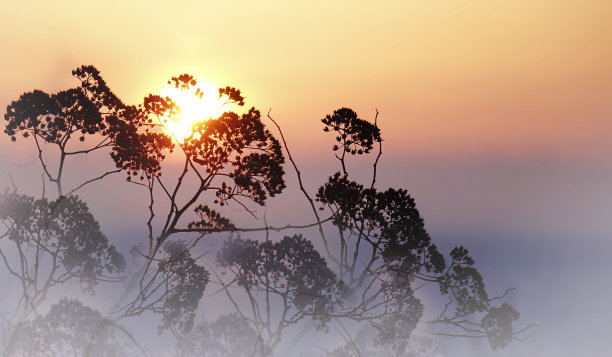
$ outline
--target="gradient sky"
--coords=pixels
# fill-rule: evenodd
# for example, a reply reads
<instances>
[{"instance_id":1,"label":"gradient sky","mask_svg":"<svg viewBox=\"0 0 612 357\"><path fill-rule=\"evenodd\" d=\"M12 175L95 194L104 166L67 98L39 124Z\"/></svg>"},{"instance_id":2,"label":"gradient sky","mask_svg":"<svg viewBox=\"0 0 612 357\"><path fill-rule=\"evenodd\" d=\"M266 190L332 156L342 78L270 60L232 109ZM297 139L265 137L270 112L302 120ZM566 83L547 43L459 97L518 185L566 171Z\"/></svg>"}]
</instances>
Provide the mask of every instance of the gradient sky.
<instances>
[{"instance_id":1,"label":"gradient sky","mask_svg":"<svg viewBox=\"0 0 612 357\"><path fill-rule=\"evenodd\" d=\"M365 119L372 119L377 108L384 141L380 185L405 187L414 194L434 238L469 246L495 287L517 286L514 299L526 322L542 322L541 330L530 340L496 355L577 355L601 355L611 347L603 343L612 328L597 318L612 319L606 297L588 293L599 280L599 291L612 292L609 276L612 266L603 252L612 248L612 53L612 2L591 0L515 1L452 0L353 2L355 1L189 1L168 3L111 1L1 2L0 107L4 108L23 92L37 88L52 92L76 85L69 71L82 64L94 64L116 94L128 102L137 103L150 92L157 92L171 76L187 72L221 86L237 86L247 96L247 104L268 111L280 122L296 157L315 184L329 174L328 138L321 135L320 118L342 106L352 107ZM0 137L0 164L5 172L31 159L31 152ZM101 223L114 220L110 212L99 212ZM553 284L543 292L542 284Z\"/></svg>"}]
</instances>

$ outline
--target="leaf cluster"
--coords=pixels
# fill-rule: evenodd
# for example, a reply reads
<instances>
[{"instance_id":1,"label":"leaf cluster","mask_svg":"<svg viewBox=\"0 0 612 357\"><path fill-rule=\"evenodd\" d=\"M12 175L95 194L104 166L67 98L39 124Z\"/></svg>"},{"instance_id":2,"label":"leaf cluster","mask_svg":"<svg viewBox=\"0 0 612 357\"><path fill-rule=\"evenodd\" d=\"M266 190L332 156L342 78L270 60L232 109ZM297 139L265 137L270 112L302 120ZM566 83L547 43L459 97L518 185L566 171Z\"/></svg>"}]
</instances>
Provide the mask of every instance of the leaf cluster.
<instances>
[{"instance_id":1,"label":"leaf cluster","mask_svg":"<svg viewBox=\"0 0 612 357\"><path fill-rule=\"evenodd\" d=\"M354 318L368 321L379 332L375 342L400 354L423 315L424 306L414 293L415 281L425 284L433 283L437 285L441 294L448 297L455 308L453 313L447 314L450 303L444 309L437 322L456 326L471 333L475 332L472 326L480 326L480 332L485 334L494 348L501 346L513 338L512 322L519 317L510 305L494 306L486 291L484 281L467 249L461 246L452 248L449 262L431 240L414 200L405 189L389 188L381 192L372 185L368 188L348 178L343 156L339 157L344 173L336 172L317 190L316 201L322 204L321 210L329 209L332 214L332 221L340 233L341 248L351 244L356 249L353 263L347 261L347 253L343 250L338 263L353 280L360 245L366 241L372 249L370 261L366 263L366 271L358 275L359 279L348 284L368 285L367 292L377 280L381 290L364 299L356 306L365 310ZM323 119L324 131L335 131L344 151L353 154L368 153L374 142L380 142L380 133L377 126L361 120L351 109L342 108ZM373 312L368 306L375 297L379 299L384 312L378 315L365 315L365 311ZM477 322L469 319L478 313L486 315Z\"/></svg>"},{"instance_id":2,"label":"leaf cluster","mask_svg":"<svg viewBox=\"0 0 612 357\"><path fill-rule=\"evenodd\" d=\"M106 273L115 273L123 271L126 265L125 259L115 248L101 231L97 222L91 214L86 204L75 196L61 197L53 202L46 199L37 199L12 192L5 192L0 197L0 218L9 228L7 232L8 238L24 249L29 249L47 254L55 261L59 262L65 271L61 274L62 280L71 277L78 277L84 290L92 292L97 280ZM53 267L52 273L57 271L58 267Z\"/></svg>"},{"instance_id":3,"label":"leaf cluster","mask_svg":"<svg viewBox=\"0 0 612 357\"><path fill-rule=\"evenodd\" d=\"M220 213L206 205L199 204L194 210L199 218L199 220L191 222L187 225L189 229L196 229L200 232L205 233L211 232L226 231L233 231L235 228L234 224L232 224L228 218L222 216Z\"/></svg>"},{"instance_id":4,"label":"leaf cluster","mask_svg":"<svg viewBox=\"0 0 612 357\"><path fill-rule=\"evenodd\" d=\"M262 206L268 195L273 197L285 188L282 149L279 142L262 124L259 110L252 108L247 112L241 115L231 112L225 112L219 118L193 124L193 134L185 140L184 150L192 160L205 168L208 174L218 174L227 167L229 171L222 174L232 180L233 184L222 185L217 191L217 202L223 204L235 196L246 196Z\"/></svg>"},{"instance_id":5,"label":"leaf cluster","mask_svg":"<svg viewBox=\"0 0 612 357\"><path fill-rule=\"evenodd\" d=\"M331 208L333 213L333 223L342 229L357 230L359 234L365 233L364 229L372 234L365 237L371 244L375 244L387 261L392 261L401 257L405 258L411 255L420 254L428 250L431 245L431 239L425 229L423 220L416 206L413 198L403 189L390 188L385 191L379 191L374 188L366 188L357 182L349 180L346 175L342 175L338 172L329 178L327 182L318 189L316 200L322 204ZM443 267L443 262L437 257L427 266L428 269L440 271Z\"/></svg>"},{"instance_id":6,"label":"leaf cluster","mask_svg":"<svg viewBox=\"0 0 612 357\"><path fill-rule=\"evenodd\" d=\"M84 305L78 301L65 298L53 305L46 316L40 316L31 321L25 322L16 326L16 332L4 355L29 357L48 356L66 356L70 355L79 356L94 355L104 357L115 357L126 356L126 348L130 347L128 341L114 322L105 318L98 312Z\"/></svg>"},{"instance_id":7,"label":"leaf cluster","mask_svg":"<svg viewBox=\"0 0 612 357\"><path fill-rule=\"evenodd\" d=\"M340 108L331 115L327 115L322 121L325 126L323 130L327 132L335 131L337 136L335 138L338 143L332 147L335 152L339 150L354 155L368 153L372 150L374 143L382 140L380 136L380 131L378 127L362 119L358 118L357 114L352 109L346 108Z\"/></svg>"},{"instance_id":8,"label":"leaf cluster","mask_svg":"<svg viewBox=\"0 0 612 357\"><path fill-rule=\"evenodd\" d=\"M8 105L6 113L4 117L7 123L4 132L16 142L16 134L20 132L24 138L34 134L41 137L45 142L64 145L71 136L79 135L79 140L84 141L86 134L93 134L106 129L106 124L96 106L85 95L80 89L74 88L54 94L48 94L39 90L25 93L17 100Z\"/></svg>"},{"instance_id":9,"label":"leaf cluster","mask_svg":"<svg viewBox=\"0 0 612 357\"><path fill-rule=\"evenodd\" d=\"M502 303L502 305L498 307L492 307L482 320L481 323L481 327L486 331L486 335L489 342L493 349L502 348L508 345L514 338L512 323L518 320L520 313L507 303Z\"/></svg>"},{"instance_id":10,"label":"leaf cluster","mask_svg":"<svg viewBox=\"0 0 612 357\"><path fill-rule=\"evenodd\" d=\"M215 321L197 326L190 334L180 337L177 346L176 356L219 357L231 356L234 357L263 357L272 355L269 347L265 346L261 338L257 333L245 320L236 313L230 313L232 314L219 316Z\"/></svg>"},{"instance_id":11,"label":"leaf cluster","mask_svg":"<svg viewBox=\"0 0 612 357\"><path fill-rule=\"evenodd\" d=\"M322 317L333 298L337 285L336 275L329 269L325 260L314 248L311 242L301 235L286 236L278 242L267 241L263 242L238 238L231 238L225 241L217 257L218 264L224 267L235 268L234 272L239 285L249 289L255 289L272 292L287 298L299 310L317 316Z\"/></svg>"},{"instance_id":12,"label":"leaf cluster","mask_svg":"<svg viewBox=\"0 0 612 357\"><path fill-rule=\"evenodd\" d=\"M184 334L189 332L193 327L195 315L195 311L204 292L205 288L209 281L209 274L204 267L198 265L196 259L192 256L186 243L182 241L168 241L163 246L165 252L165 256L159 264L159 270L165 278L167 295L165 297L161 310L163 317L159 327L160 332L171 327L176 326L180 332Z\"/></svg>"}]
</instances>

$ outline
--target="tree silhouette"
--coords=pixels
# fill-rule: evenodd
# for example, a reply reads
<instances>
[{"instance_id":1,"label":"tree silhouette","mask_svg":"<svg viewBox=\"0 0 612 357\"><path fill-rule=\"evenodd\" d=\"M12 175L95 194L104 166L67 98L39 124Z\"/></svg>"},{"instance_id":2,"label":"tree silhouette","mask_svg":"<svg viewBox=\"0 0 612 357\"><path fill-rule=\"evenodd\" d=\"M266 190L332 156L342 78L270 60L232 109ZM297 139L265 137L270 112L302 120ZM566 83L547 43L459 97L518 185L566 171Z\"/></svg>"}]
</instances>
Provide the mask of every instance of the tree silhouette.
<instances>
[{"instance_id":1,"label":"tree silhouette","mask_svg":"<svg viewBox=\"0 0 612 357\"><path fill-rule=\"evenodd\" d=\"M285 186L282 166L284 160L279 143L263 125L258 111L253 108L241 115L231 112L225 112L217 118L210 118L205 123L194 123L191 135L180 142L171 140L171 133L165 130L165 123L179 112L171 98L150 94L139 109L139 120L135 127L134 142L122 151L115 150L112 154L117 166L127 170L129 182L134 177L140 175L138 184L149 190L149 247L145 255L148 261L140 274L139 288L129 302L122 307L124 316L131 316L142 313L144 308L159 311L154 305L170 293L160 293L158 287L165 286L167 291L183 287L168 285L168 271L173 272L172 276L179 277L174 257L157 257L170 249L177 253L176 245L168 240L171 236L182 233L198 233L192 243L185 245L183 255L187 256L189 248L205 235L212 231L236 229L229 221L207 205L197 202L208 193L214 194L215 198L212 203L221 207L234 202L248 210L242 200L246 199L263 206L267 197L280 193ZM139 144L151 137L162 137L170 141L167 150L174 150L176 146L182 155L183 167L175 181L169 182L162 179L161 163L164 158L163 153L151 156L147 145ZM195 309L208 281L208 274L203 270L197 270L197 278L202 284L192 286L191 301L180 307L181 314L190 316L179 329L183 332L189 331ZM189 74L171 78L174 87L200 95L200 89L195 87L197 83ZM239 90L227 86L219 90L219 97L225 98L225 104L245 105ZM162 194L168 201L168 211L162 213L156 211L155 190L161 189ZM181 225L181 220L187 212L194 212L196 220L186 225ZM155 233L155 216L166 217L159 222L160 229ZM149 272L150 267L158 261L162 262ZM196 183L186 184L188 176ZM191 258L189 267L195 267L195 262ZM164 322L168 319L168 315L164 313ZM192 282L194 278L189 277L186 281ZM170 327L169 323L164 323L163 327Z\"/></svg>"},{"instance_id":2,"label":"tree silhouette","mask_svg":"<svg viewBox=\"0 0 612 357\"><path fill-rule=\"evenodd\" d=\"M325 329L328 318L327 311L341 288L337 285L336 276L327 266L326 262L314 248L311 242L300 235L285 236L278 242L261 242L236 238L226 240L217 256L217 260L220 266L226 268L232 274L232 280L228 282L221 281L224 290L239 314L254 326L259 336L263 338L265 344L274 348L281 340L283 329L297 323L306 317L311 317L318 328ZM230 290L231 284L238 284L249 298L249 313L239 306ZM274 315L270 310L273 305L276 309Z\"/></svg>"},{"instance_id":3,"label":"tree silhouette","mask_svg":"<svg viewBox=\"0 0 612 357\"><path fill-rule=\"evenodd\" d=\"M177 344L176 356L220 357L258 357L271 356L271 352L269 348L265 346L255 330L241 317L236 312L228 315L222 315L213 322L209 324L203 324L196 327L190 334L180 337Z\"/></svg>"},{"instance_id":4,"label":"tree silhouette","mask_svg":"<svg viewBox=\"0 0 612 357\"><path fill-rule=\"evenodd\" d=\"M191 208L201 219L192 225L202 231L204 215L212 212L204 205L194 205L199 197L206 191L214 192L220 205L224 205L231 201L242 203L240 197L264 204L266 197L280 192L284 187L282 163L284 161L279 144L261 122L259 112L253 109L242 115L226 112L218 118L194 128L194 134L179 144L172 140L171 133L164 130L164 123L179 112L171 98L149 95L140 106L126 105L114 95L93 66L83 66L72 72L82 82L79 87L51 95L40 91L26 93L7 107L5 132L15 141L17 134L34 139L43 171L49 181L57 185L58 203L51 208L55 209L74 199L64 196L63 179L65 162L68 157L108 148L117 168L86 181L69 191L68 195L86 185L118 171L126 171L129 182L136 176L150 192L149 248L145 254L147 259L146 267L131 279L138 281L139 289L130 297L121 299L118 319L141 314L145 311L161 313L163 317L160 329L173 328L186 333L191 328L193 314L208 281L208 273L190 257L187 245L177 242L166 242L169 236L178 232L180 218ZM172 152L178 144L184 155L185 168L171 190L161 179L161 164L167 152ZM153 189L160 186L171 204L161 231L157 234L153 233L154 198ZM30 305L33 293L26 290L33 285L38 295L45 296L48 287L67 280L63 275L58 279L51 277L40 293L36 287L39 282L38 276L29 277L26 269L20 276L24 286L24 299ZM97 265L90 263L81 268L76 261L66 264L70 271L81 275L84 283L91 274L100 274ZM188 174L195 174L200 182L185 203L178 202L178 196L184 196L180 189L190 190L182 182ZM242 106L245 102L238 89L227 87L219 90L219 97L226 97L226 102ZM51 166L43 154L46 143L59 148L56 173L52 173ZM197 82L188 74L170 79L175 86L184 90L192 90ZM6 216L9 227L19 223L17 215L21 213L21 218L35 217L29 213L19 212ZM78 246L73 234L54 233L64 242ZM60 252L66 251L67 257L60 262L67 262L75 257L67 247L61 245ZM88 137L97 138L96 144L89 147L82 147ZM6 205L12 209L19 205L8 197ZM22 231L20 227L7 231L7 235ZM56 264L56 254L52 252L52 262ZM38 254L33 259L39 268ZM13 239L20 244L25 240L21 239ZM24 252L22 260L27 260Z\"/></svg>"},{"instance_id":5,"label":"tree silhouette","mask_svg":"<svg viewBox=\"0 0 612 357\"><path fill-rule=\"evenodd\" d=\"M0 195L0 219L7 229L1 238L10 240L13 246L0 249L0 255L8 272L19 280L22 291L22 297L19 303L22 317L26 317L30 312L35 311L46 299L51 288L70 280L78 280L83 290L91 295L98 281L116 281L112 274L124 271L126 263L122 256L101 232L98 224L90 213L86 204L75 196L63 197L57 200L37 199L12 192L6 192Z\"/></svg>"},{"instance_id":6,"label":"tree silhouette","mask_svg":"<svg viewBox=\"0 0 612 357\"><path fill-rule=\"evenodd\" d=\"M335 309L329 316L368 322L379 333L375 341L397 354L403 353L413 331L419 322L453 328L459 331L444 333L473 337L487 337L493 348L504 347L514 336L511 323L518 318L518 312L505 303L500 307L496 307L491 303L500 298L489 298L483 280L467 250L461 246L451 249L449 264L428 235L414 200L404 189L390 188L382 192L375 188L376 170L382 149L382 139L377 125L358 118L356 113L347 108L342 108L322 119L325 132L335 131L337 144L332 147L334 151L342 150L342 156L335 155L341 163L342 173L337 172L317 191L316 200L322 204L320 210L330 212L337 230L339 255L332 259L338 266L339 276L352 294L360 297ZM379 153L373 165L372 180L368 187L349 179L344 154L361 155L371 151L376 142L379 146ZM442 306L441 312L434 320L422 321L425 306L414 293L429 284L437 285L440 293L448 298L448 303ZM328 247L327 237L322 233L322 238Z\"/></svg>"},{"instance_id":7,"label":"tree silhouette","mask_svg":"<svg viewBox=\"0 0 612 357\"><path fill-rule=\"evenodd\" d=\"M53 305L47 315L38 317L32 321L20 323L15 327L16 333L6 349L4 355L9 356L84 356L102 356L107 357L124 356L128 353L142 352L142 348L137 344L129 332L113 321L105 318L98 312L81 304L76 300L63 299L58 303Z\"/></svg>"},{"instance_id":8,"label":"tree silhouette","mask_svg":"<svg viewBox=\"0 0 612 357\"><path fill-rule=\"evenodd\" d=\"M356 332L354 339L350 339L345 335L346 341L345 345L336 348L321 355L325 357L352 357L375 356L390 356L413 357L430 357L447 355L447 350L430 336L424 335L416 335L411 337L404 349L401 353L387 349L384 345L377 343L377 337L375 331L367 328L363 328Z\"/></svg>"},{"instance_id":9,"label":"tree silhouette","mask_svg":"<svg viewBox=\"0 0 612 357\"><path fill-rule=\"evenodd\" d=\"M62 181L66 159L110 147L114 148L111 154L114 158L131 143L125 138L133 134L141 116L136 107L126 105L111 92L95 67L91 66L83 66L73 71L73 75L81 81L81 86L54 94L48 94L39 90L25 93L17 100L8 105L4 118L6 122L5 133L11 137L12 141L17 141L17 133L26 138L33 138L38 151L38 156L45 175L57 188L57 196L70 195L87 184L101 179L110 174L119 172L120 169L107 171L86 181L65 193ZM59 149L56 174L52 173L51 163L42 156L45 143ZM155 144L147 146L150 156L160 155L161 151L168 146L168 142L158 139ZM95 140L95 144L88 144L91 140ZM142 145L146 143L145 139L141 141Z\"/></svg>"},{"instance_id":10,"label":"tree silhouette","mask_svg":"<svg viewBox=\"0 0 612 357\"><path fill-rule=\"evenodd\" d=\"M213 193L216 197L213 203L223 206L231 202L237 203L246 209L242 198L264 206L267 197L280 193L285 188L283 167L284 159L280 144L265 127L261 120L260 112L253 108L241 115L228 111L215 118L193 124L191 134L181 142L172 139L172 135L163 124L170 120L177 120L177 107L171 98L157 95L148 95L138 110L138 115L122 119L125 126L120 126L119 133L109 132L117 138L111 155L117 165L129 174L128 180L138 176L150 193L149 256L153 257L158 248L173 234L185 232L201 232L196 223L190 227L181 226L180 221L186 212L195 210L199 215L206 204L195 204L207 193ZM161 163L165 157L164 150L172 152L177 147L183 154L183 168L174 182L169 183L162 180ZM151 224L156 214L153 210L156 184L169 202L170 210L162 215L167 218L162 222L162 228L156 235ZM185 74L168 81L176 87L199 96L201 92L192 76ZM227 87L219 89L219 98L225 98L225 104L244 105L244 98L236 88ZM197 179L195 184L185 185L187 176ZM178 199L183 196L188 197L183 202Z\"/></svg>"},{"instance_id":11,"label":"tree silhouette","mask_svg":"<svg viewBox=\"0 0 612 357\"><path fill-rule=\"evenodd\" d=\"M145 315L158 316L157 333L169 331L178 338L178 355L222 356L272 355L292 327L312 327L313 333L338 333L347 343L330 351L329 356L389 355L394 356L433 355L438 352L432 334L487 339L493 349L504 347L530 328L514 329L519 313L501 299L507 294L491 298L467 248L458 245L445 256L433 242L412 196L403 188L376 188L378 163L382 153L382 137L376 116L373 124L346 107L322 118L323 130L336 134L331 148L341 167L312 194L307 191L279 124L268 114L268 119L277 127L280 141L267 129L258 110L251 108L241 113L230 110L194 123L188 136L179 141L165 124L180 117L180 107L169 97L149 94L140 105L125 105L109 88L94 66L82 66L72 72L81 85L52 95L38 90L26 93L7 107L5 132L14 142L19 135L35 143L44 178L57 187L57 199L49 200L44 188L40 199L7 191L0 196L0 217L6 228L2 238L13 243L15 254L0 250L6 269L21 282L20 317L5 334L11 342L4 352L18 355L61 354L123 355L116 341L126 338L136 353L147 354L118 321ZM116 273L126 270L125 260L107 240L83 201L73 194L80 188L122 171L130 185L147 190L147 241L132 248L134 260L122 280L127 288L113 303L113 310L105 317L73 300L63 299L44 317L38 312L52 287L77 280L85 292L91 293L98 282L119 283ZM262 206L285 189L285 153L297 175L297 183L314 215L312 224L246 228L224 216L227 205L236 205L255 217L253 205ZM65 160L95 151L107 151L115 168L99 172L70 189L65 190ZM194 326L198 307L211 283L219 286L233 311L211 323ZM346 161L375 153L370 182L360 183L351 176ZM203 93L193 76L185 74L170 79L170 85L201 100ZM205 237L228 232L213 264L197 251L207 250ZM236 111L245 105L245 98L237 88L219 88L218 97ZM172 167L163 163L169 154L181 164L178 172L169 173ZM273 241L269 232L285 230L301 231ZM300 233L307 228L318 228L318 237ZM423 299L433 291L439 298ZM265 232L265 241L254 235Z\"/></svg>"},{"instance_id":12,"label":"tree silhouette","mask_svg":"<svg viewBox=\"0 0 612 357\"><path fill-rule=\"evenodd\" d=\"M136 297L127 304L121 307L121 315L117 318L123 318L140 315L146 312L154 312L162 315L162 320L158 326L159 333L169 328L177 334L184 334L189 332L193 326L196 309L207 285L209 280L209 274L192 256L185 242L181 241L169 241L162 246L160 257L156 262L157 268L144 273L140 278Z\"/></svg>"}]
</instances>

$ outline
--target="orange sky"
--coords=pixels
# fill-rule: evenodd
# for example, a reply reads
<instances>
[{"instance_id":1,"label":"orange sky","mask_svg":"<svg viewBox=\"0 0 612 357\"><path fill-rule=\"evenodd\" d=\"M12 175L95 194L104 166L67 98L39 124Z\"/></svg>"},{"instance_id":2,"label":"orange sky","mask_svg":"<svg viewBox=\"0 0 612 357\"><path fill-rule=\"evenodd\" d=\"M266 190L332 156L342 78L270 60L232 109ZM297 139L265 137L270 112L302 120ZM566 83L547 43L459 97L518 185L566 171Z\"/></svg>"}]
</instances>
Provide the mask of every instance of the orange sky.
<instances>
[{"instance_id":1,"label":"orange sky","mask_svg":"<svg viewBox=\"0 0 612 357\"><path fill-rule=\"evenodd\" d=\"M297 148L321 139L318 119L340 106L351 106L367 119L372 119L376 107L381 111L381 125L389 154L402 152L417 158L446 158L491 155L520 158L536 155L578 159L606 157L611 150L612 78L612 3L605 1L449 1L382 1L359 5L351 1L182 2L178 5L119 1L1 2L0 36L3 52L0 62L0 104L3 108L24 91L38 88L52 92L75 84L69 71L81 64L96 64L111 87L125 100L133 103L163 85L170 76L186 72L221 85L240 87L247 96L247 105L254 105L265 112L271 107Z\"/></svg>"}]
</instances>

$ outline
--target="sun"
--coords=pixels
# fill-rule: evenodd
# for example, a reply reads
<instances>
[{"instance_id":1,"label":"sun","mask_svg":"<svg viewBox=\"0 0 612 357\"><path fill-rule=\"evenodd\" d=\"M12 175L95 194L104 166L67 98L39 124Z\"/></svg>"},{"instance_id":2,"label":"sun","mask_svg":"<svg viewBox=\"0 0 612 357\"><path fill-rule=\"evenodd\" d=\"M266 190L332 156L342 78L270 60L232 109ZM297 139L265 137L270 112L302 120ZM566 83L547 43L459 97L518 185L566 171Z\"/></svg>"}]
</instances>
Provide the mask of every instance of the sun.
<instances>
[{"instance_id":1,"label":"sun","mask_svg":"<svg viewBox=\"0 0 612 357\"><path fill-rule=\"evenodd\" d=\"M180 143L190 136L193 123L205 121L211 118L216 118L222 113L225 106L224 100L218 97L219 90L214 84L201 81L198 81L196 85L188 89L175 88L175 86L170 84L166 86L160 91L160 95L164 97L169 97L178 105L178 114L172 118L165 118L164 126L173 137ZM195 92L198 87L200 92Z\"/></svg>"}]
</instances>

